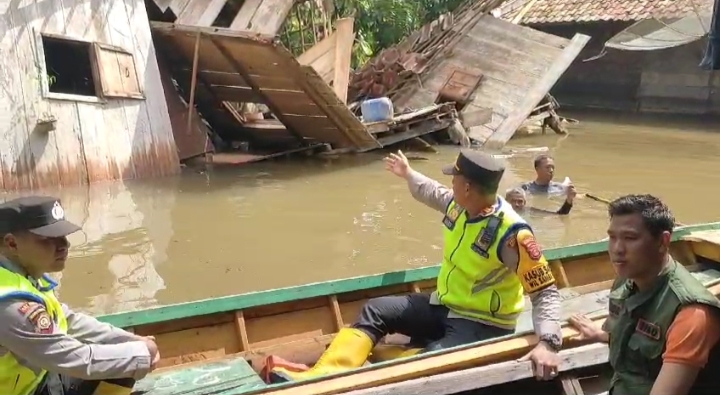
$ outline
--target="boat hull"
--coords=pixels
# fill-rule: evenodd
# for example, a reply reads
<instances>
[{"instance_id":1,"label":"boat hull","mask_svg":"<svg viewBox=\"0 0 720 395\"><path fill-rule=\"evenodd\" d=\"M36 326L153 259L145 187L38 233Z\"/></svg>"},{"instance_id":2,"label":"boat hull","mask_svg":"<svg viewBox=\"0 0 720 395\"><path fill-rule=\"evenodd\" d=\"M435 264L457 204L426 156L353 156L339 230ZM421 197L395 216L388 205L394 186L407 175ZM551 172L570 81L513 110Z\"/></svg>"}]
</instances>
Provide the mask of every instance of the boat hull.
<instances>
[{"instance_id":1,"label":"boat hull","mask_svg":"<svg viewBox=\"0 0 720 395\"><path fill-rule=\"evenodd\" d=\"M440 377L444 374L513 360L532 348L536 342L532 327L528 302L515 335L404 359L378 363L340 375L329 376L312 381L267 385L258 376L268 356L277 356L296 363L313 364L339 329L353 323L364 302L373 297L433 291L439 267L430 267L262 292L104 316L101 320L120 326L143 336L155 336L162 355L160 369L137 385L146 394L231 394L317 395L342 393L410 381L425 376ZM606 250L606 242L596 242L545 251L563 297L563 319L574 313L583 313L602 321L607 312L607 294L615 275ZM720 293L720 285L714 286L720 274L720 223L680 227L675 233L671 252L676 259L692 268L699 279ZM569 328L563 328L567 348L579 346L569 339L575 332Z\"/></svg>"}]
</instances>

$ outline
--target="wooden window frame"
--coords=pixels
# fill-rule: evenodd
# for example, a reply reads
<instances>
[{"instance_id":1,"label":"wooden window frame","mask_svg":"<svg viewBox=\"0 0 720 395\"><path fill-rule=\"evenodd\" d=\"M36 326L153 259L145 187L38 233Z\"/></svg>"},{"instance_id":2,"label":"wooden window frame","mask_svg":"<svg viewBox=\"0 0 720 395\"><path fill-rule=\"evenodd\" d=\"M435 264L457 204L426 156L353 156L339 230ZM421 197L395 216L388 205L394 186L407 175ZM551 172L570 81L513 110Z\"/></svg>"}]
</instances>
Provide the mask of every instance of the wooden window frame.
<instances>
[{"instance_id":1,"label":"wooden window frame","mask_svg":"<svg viewBox=\"0 0 720 395\"><path fill-rule=\"evenodd\" d=\"M46 99L78 102L95 103L106 103L110 100L145 100L146 98L142 83L137 72L137 65L134 54L120 47L103 43L76 38L57 34L36 32L36 50L37 62L36 66L41 84L42 97ZM89 45L89 55L91 66L93 80L95 88L95 96L88 96L82 95L51 92L48 78L43 41L43 37L52 38L72 42L81 43ZM99 54L101 50L116 52L125 55L129 55L132 59L135 73L134 77L137 84L139 93L135 94L105 94L104 77L103 72L98 63L99 58Z\"/></svg>"}]
</instances>

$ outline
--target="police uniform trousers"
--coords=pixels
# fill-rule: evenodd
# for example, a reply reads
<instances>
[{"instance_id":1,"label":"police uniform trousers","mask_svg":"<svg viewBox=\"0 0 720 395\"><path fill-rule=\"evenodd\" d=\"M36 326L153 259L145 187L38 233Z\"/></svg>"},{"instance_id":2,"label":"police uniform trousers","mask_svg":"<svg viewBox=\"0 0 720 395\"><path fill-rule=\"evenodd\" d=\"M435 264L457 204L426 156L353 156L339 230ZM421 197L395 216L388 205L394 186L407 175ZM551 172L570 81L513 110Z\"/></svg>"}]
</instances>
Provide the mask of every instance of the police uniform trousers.
<instances>
[{"instance_id":1,"label":"police uniform trousers","mask_svg":"<svg viewBox=\"0 0 720 395\"><path fill-rule=\"evenodd\" d=\"M366 333L376 345L386 334L400 333L411 338L410 346L423 349L424 352L437 350L513 334L513 330L504 329L461 318L448 318L450 311L446 306L430 304L430 294L411 294L410 295L381 297L368 300L362 309L358 321L352 326Z\"/></svg>"},{"instance_id":2,"label":"police uniform trousers","mask_svg":"<svg viewBox=\"0 0 720 395\"><path fill-rule=\"evenodd\" d=\"M36 390L34 395L101 395L130 394L135 383L134 379L130 378L99 380L85 380L55 373L48 372L42 384Z\"/></svg>"}]
</instances>

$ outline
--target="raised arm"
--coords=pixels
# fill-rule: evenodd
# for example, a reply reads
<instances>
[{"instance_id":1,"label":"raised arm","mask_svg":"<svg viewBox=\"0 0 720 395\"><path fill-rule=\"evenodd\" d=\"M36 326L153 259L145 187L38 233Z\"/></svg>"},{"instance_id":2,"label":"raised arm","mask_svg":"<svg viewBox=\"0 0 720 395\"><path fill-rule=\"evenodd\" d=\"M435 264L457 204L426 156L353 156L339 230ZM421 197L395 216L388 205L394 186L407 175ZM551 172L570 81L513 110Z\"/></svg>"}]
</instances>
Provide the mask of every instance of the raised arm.
<instances>
[{"instance_id":1,"label":"raised arm","mask_svg":"<svg viewBox=\"0 0 720 395\"><path fill-rule=\"evenodd\" d=\"M411 195L420 202L444 214L453 197L453 191L440 183L412 169L409 164L407 159L401 151L385 157L386 169L399 177L404 178L407 182Z\"/></svg>"},{"instance_id":2,"label":"raised arm","mask_svg":"<svg viewBox=\"0 0 720 395\"><path fill-rule=\"evenodd\" d=\"M411 195L418 201L442 213L446 211L448 206L453 198L453 192L442 184L414 170L410 169L406 178Z\"/></svg>"}]
</instances>

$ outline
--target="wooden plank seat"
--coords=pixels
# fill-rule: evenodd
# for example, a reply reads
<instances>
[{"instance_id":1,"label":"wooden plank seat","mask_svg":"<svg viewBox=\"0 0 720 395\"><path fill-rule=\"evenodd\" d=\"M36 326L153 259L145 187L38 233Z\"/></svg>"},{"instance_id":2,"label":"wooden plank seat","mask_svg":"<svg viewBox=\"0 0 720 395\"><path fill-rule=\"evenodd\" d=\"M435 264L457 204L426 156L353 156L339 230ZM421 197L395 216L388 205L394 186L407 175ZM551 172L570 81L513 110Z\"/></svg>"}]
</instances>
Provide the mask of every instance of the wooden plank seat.
<instances>
[{"instance_id":1,"label":"wooden plank seat","mask_svg":"<svg viewBox=\"0 0 720 395\"><path fill-rule=\"evenodd\" d=\"M244 358L238 357L192 364L185 367L180 366L169 369L164 369L152 374L136 383L132 395L171 395L198 394L227 395L245 392L254 389L263 388L267 385Z\"/></svg>"}]
</instances>

